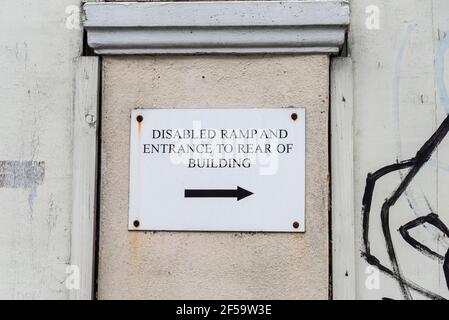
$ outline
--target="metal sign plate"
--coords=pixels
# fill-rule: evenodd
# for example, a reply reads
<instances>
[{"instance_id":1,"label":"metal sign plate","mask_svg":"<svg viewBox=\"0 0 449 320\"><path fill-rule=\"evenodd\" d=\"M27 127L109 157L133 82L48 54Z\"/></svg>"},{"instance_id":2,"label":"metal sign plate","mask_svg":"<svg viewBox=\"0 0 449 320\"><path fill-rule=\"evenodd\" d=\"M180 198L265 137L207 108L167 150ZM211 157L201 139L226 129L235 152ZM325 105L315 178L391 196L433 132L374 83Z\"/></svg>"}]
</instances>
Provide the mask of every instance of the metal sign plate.
<instances>
[{"instance_id":1,"label":"metal sign plate","mask_svg":"<svg viewBox=\"0 0 449 320\"><path fill-rule=\"evenodd\" d=\"M305 232L305 112L303 108L277 108L273 109L135 109L131 115L129 230L218 231Z\"/></svg>"}]
</instances>

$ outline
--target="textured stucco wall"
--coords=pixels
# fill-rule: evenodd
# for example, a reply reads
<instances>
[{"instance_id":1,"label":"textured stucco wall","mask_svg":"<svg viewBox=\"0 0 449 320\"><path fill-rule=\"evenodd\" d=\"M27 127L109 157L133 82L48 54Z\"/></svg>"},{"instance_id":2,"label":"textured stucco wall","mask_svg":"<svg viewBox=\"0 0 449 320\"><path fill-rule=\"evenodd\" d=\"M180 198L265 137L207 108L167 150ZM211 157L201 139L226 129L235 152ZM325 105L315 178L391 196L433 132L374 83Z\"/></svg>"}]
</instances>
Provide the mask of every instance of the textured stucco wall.
<instances>
[{"instance_id":1,"label":"textured stucco wall","mask_svg":"<svg viewBox=\"0 0 449 320\"><path fill-rule=\"evenodd\" d=\"M103 84L100 241L99 262L99 298L269 298L304 298L327 299L328 295L328 77L329 60L326 55L305 56L270 56L124 57L104 58L103 63ZM285 107L291 105L306 107L306 234L170 232L127 232L130 111L137 107L153 108L186 107Z\"/></svg>"},{"instance_id":2,"label":"textured stucco wall","mask_svg":"<svg viewBox=\"0 0 449 320\"><path fill-rule=\"evenodd\" d=\"M70 236L72 176L72 115L74 88L74 58L80 54L82 45L82 33L77 24L77 9L81 1L63 0L45 1L23 0L21 1L1 1L0 18L0 131L1 136L0 151L0 299L64 299L69 296L65 285L66 267L70 262Z\"/></svg>"}]
</instances>

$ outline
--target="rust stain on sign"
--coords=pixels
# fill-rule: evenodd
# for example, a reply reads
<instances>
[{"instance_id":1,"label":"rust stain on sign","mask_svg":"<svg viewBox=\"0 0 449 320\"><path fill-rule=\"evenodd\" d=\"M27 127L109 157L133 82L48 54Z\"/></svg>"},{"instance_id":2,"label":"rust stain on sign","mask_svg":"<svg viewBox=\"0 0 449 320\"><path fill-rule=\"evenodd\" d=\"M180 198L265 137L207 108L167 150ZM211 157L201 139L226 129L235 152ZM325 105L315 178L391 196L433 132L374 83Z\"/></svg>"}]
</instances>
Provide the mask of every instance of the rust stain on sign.
<instances>
[{"instance_id":1,"label":"rust stain on sign","mask_svg":"<svg viewBox=\"0 0 449 320\"><path fill-rule=\"evenodd\" d=\"M45 174L45 161L0 161L0 188L24 188L22 189L32 188L43 183L44 178Z\"/></svg>"}]
</instances>

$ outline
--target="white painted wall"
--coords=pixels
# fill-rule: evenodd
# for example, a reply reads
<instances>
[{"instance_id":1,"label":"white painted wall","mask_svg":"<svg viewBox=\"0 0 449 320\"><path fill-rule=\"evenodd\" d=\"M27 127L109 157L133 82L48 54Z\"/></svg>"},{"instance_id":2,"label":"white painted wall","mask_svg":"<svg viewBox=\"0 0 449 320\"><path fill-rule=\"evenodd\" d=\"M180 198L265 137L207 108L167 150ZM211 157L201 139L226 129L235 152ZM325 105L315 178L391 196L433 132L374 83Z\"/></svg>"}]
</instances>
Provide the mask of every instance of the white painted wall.
<instances>
[{"instance_id":1,"label":"white painted wall","mask_svg":"<svg viewBox=\"0 0 449 320\"><path fill-rule=\"evenodd\" d=\"M363 233L361 209L367 174L388 165L414 157L419 148L430 138L446 116L449 104L447 89L449 72L444 71L448 61L447 49L449 37L444 34L449 31L449 2L445 0L399 0L393 1L371 0L351 0L351 30L349 36L349 51L353 61L354 97L355 209L356 241L356 295L357 299L404 298L422 299L428 294L449 298L449 291L443 271L442 262L427 256L410 246L397 230L408 222L433 212L448 226L449 218L447 188L449 184L449 139L445 139L412 181L391 209L389 222L382 224L380 212L384 200L392 195L407 174L408 169L390 173L379 180L375 187L369 223L369 239L372 253L387 269L395 269L388 253L382 225L390 225L392 241L401 276L406 281L422 287L426 294L418 293L407 286L402 290L397 280L369 264L360 254L365 251L362 238ZM449 247L449 242L442 232L428 225L415 228L411 233L413 237L433 250L444 255ZM378 29L376 22L377 11L379 19Z\"/></svg>"},{"instance_id":2,"label":"white painted wall","mask_svg":"<svg viewBox=\"0 0 449 320\"><path fill-rule=\"evenodd\" d=\"M70 261L72 173L72 137L74 82L74 58L80 54L81 31L65 27L72 5L79 6L80 0L56 0L48 1L22 0L10 1L2 0L0 17L0 134L0 298L69 298L69 293L64 283L66 266ZM354 90L355 215L356 299L403 298L398 282L381 272L377 288L375 278L378 268L372 268L360 255L363 250L361 205L367 174L392 163L414 157L416 152L438 127L446 115L449 101L446 91L449 75L446 71L449 21L449 3L445 0L351 0L352 17L349 47L353 64ZM441 262L429 258L409 246L396 231L402 224L434 211L447 226L449 218L446 188L448 184L449 144L444 139L438 150L421 170L392 210L391 226L393 241L403 277L433 293L449 298ZM379 211L384 199L389 196L401 180L401 175L396 171L383 178L376 187L371 214L370 235L371 251L387 268L391 267L382 232ZM413 235L440 253L447 251L449 241L432 227L417 229ZM379 29L375 24L376 6L379 10ZM425 298L412 290L410 294L412 298Z\"/></svg>"},{"instance_id":3,"label":"white painted wall","mask_svg":"<svg viewBox=\"0 0 449 320\"><path fill-rule=\"evenodd\" d=\"M71 27L76 19L76 9L80 4L80 0L56 0L48 1L20 0L10 1L2 0L0 14L0 131L1 135L0 156L0 298L6 299L21 298L48 298L63 299L68 297L68 292L64 283L66 276L65 270L70 258L72 162L72 134L74 82L74 58L80 55L82 35L80 30Z\"/></svg>"}]
</instances>

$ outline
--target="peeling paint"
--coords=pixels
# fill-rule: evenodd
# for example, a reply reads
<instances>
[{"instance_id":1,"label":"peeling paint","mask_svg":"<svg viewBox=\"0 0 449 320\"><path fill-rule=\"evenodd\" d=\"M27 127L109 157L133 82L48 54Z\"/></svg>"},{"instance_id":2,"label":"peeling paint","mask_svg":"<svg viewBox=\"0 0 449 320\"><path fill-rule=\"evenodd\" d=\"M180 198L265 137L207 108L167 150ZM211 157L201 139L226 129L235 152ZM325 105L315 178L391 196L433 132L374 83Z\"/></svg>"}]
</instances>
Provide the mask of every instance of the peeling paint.
<instances>
[{"instance_id":1,"label":"peeling paint","mask_svg":"<svg viewBox=\"0 0 449 320\"><path fill-rule=\"evenodd\" d=\"M97 120L95 116L96 115L89 114L91 113L86 113L85 116L85 120L89 127L91 128L95 128L96 126Z\"/></svg>"},{"instance_id":2,"label":"peeling paint","mask_svg":"<svg viewBox=\"0 0 449 320\"><path fill-rule=\"evenodd\" d=\"M41 185L43 182L45 174L45 161L0 161L0 188L13 188L32 189L36 187L37 185Z\"/></svg>"}]
</instances>

